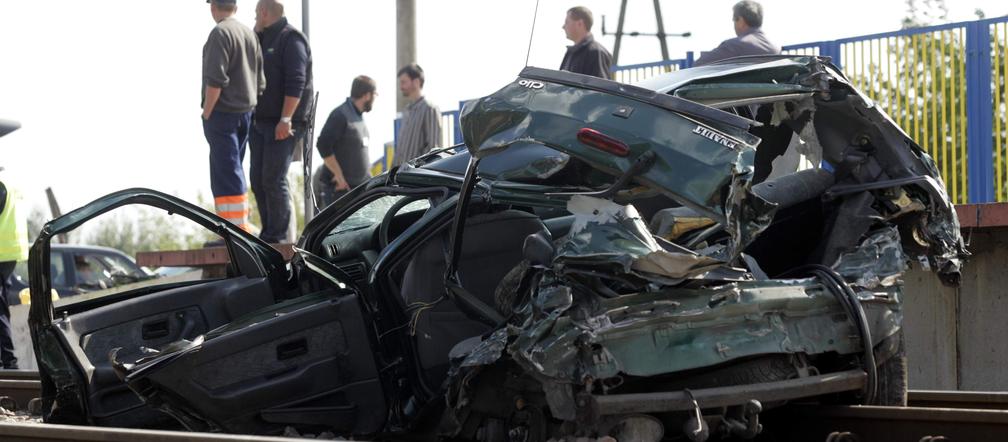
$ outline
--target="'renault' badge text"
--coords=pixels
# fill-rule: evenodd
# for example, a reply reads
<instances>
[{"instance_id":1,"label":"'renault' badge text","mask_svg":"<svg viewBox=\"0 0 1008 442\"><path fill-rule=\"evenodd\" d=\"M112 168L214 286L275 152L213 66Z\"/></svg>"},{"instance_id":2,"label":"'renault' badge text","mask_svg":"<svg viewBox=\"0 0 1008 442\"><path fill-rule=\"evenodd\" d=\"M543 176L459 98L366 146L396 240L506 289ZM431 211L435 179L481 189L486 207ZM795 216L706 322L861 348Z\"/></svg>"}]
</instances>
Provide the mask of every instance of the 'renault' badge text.
<instances>
[{"instance_id":1,"label":"'renault' badge text","mask_svg":"<svg viewBox=\"0 0 1008 442\"><path fill-rule=\"evenodd\" d=\"M738 143L732 139L726 136L712 130L701 125L697 125L697 127L691 132L700 135L724 146L730 149L735 149L738 145Z\"/></svg>"}]
</instances>

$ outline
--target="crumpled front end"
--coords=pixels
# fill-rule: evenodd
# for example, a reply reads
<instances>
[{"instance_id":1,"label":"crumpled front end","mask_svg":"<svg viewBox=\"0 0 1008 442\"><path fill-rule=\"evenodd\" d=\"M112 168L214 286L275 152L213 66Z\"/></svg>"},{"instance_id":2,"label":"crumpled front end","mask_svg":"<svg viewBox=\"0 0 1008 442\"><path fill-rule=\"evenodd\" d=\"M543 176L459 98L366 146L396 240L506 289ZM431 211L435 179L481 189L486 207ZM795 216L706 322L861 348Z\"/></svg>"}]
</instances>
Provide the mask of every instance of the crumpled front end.
<instances>
[{"instance_id":1,"label":"crumpled front end","mask_svg":"<svg viewBox=\"0 0 1008 442\"><path fill-rule=\"evenodd\" d=\"M576 423L566 435L600 435L608 431L603 418L630 419L633 413L659 413L727 406L723 423L737 436L751 436L760 408L752 400L780 401L843 392L852 402L905 404L905 380L889 367L902 361L902 273L915 266L934 271L945 284L957 284L966 253L955 214L933 160L868 99L859 93L827 60L814 56L740 61L690 76L689 70L670 75L671 87L648 90L528 69L517 82L465 109L463 119L465 137L475 157L501 154L517 141L544 144L611 176L609 183L585 183L585 191L564 194L573 223L568 234L553 241L547 252L541 244L498 288L498 307L509 323L456 359L447 396L451 418L446 434L458 434L465 416L477 409L490 413L471 402L489 387L478 379L531 378L541 394L541 405L553 418ZM530 403L530 390L517 381L494 387L498 394L517 394ZM636 206L656 193L669 199L665 208L645 213ZM902 394L878 387L881 378L888 385L903 382Z\"/></svg>"}]
</instances>

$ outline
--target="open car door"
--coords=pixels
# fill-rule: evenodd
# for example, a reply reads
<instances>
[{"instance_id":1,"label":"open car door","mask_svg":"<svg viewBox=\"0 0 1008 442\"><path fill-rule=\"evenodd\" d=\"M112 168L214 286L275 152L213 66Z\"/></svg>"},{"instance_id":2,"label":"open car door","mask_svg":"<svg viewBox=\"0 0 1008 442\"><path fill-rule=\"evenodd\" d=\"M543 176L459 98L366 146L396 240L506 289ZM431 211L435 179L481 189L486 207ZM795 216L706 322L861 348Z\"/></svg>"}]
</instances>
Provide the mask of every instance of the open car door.
<instances>
[{"instance_id":1,"label":"open car door","mask_svg":"<svg viewBox=\"0 0 1008 442\"><path fill-rule=\"evenodd\" d=\"M328 283L296 284L281 254L269 245L220 218L182 200L148 189L132 189L110 194L47 224L32 249L29 260L32 300L29 322L42 383L43 414L46 422L127 427L178 426L177 420L190 429L251 433L281 432L284 427L337 422L353 423L356 406L347 396L384 401L371 358L346 358L353 349L370 354L357 292L339 283L340 271L329 269ZM231 259L222 279L145 287L56 308L48 295L50 290L49 240L113 209L132 204L152 206L183 217L221 236ZM301 257L302 267L319 269L319 265L306 265Z\"/></svg>"}]
</instances>

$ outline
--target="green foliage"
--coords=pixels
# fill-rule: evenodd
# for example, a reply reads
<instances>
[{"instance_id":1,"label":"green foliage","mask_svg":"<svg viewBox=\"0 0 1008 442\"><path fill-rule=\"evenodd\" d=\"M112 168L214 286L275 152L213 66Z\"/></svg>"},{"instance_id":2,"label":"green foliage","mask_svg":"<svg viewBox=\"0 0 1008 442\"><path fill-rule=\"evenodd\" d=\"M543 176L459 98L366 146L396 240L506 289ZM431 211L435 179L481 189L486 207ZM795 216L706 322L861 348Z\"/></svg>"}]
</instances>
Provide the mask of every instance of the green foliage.
<instances>
[{"instance_id":1,"label":"green foliage","mask_svg":"<svg viewBox=\"0 0 1008 442\"><path fill-rule=\"evenodd\" d=\"M948 13L948 9L944 0L905 0L907 7L907 15L902 21L902 28L905 29L928 26L937 22L943 22L947 20Z\"/></svg>"},{"instance_id":2,"label":"green foliage","mask_svg":"<svg viewBox=\"0 0 1008 442\"><path fill-rule=\"evenodd\" d=\"M856 86L878 103L907 134L931 155L942 175L951 198L957 203L968 202L967 115L967 87L983 87L979 85L967 85L965 72L967 62L965 30L955 29L937 32L924 32L911 36L892 37L844 45L842 57L845 71ZM943 0L907 0L908 16L903 20L904 28L914 28L933 24L946 19L947 11ZM1005 36L992 35L994 95L996 100L992 108L1004 102ZM995 144L994 159L997 171L1005 170L1005 159L997 146L1008 143L1003 130L1008 129L1003 106L995 111ZM995 186L1000 201L1008 197L1008 175L997 172ZM1005 30L1004 24L995 29Z\"/></svg>"},{"instance_id":3,"label":"green foliage","mask_svg":"<svg viewBox=\"0 0 1008 442\"><path fill-rule=\"evenodd\" d=\"M137 252L180 250L201 248L208 241L218 239L216 235L178 215L170 215L159 209L140 205L132 206L128 210L119 210L102 216L86 224L83 243L115 248L135 257ZM304 226L303 193L303 174L293 169L288 176L294 207L298 235ZM255 226L261 225L254 195L249 191L250 221ZM195 200L197 205L212 213L214 209L213 201L200 192ZM37 235L44 220L44 213L33 213L31 219L38 225L29 229Z\"/></svg>"},{"instance_id":4,"label":"green foliage","mask_svg":"<svg viewBox=\"0 0 1008 442\"><path fill-rule=\"evenodd\" d=\"M34 206L29 213L27 219L27 227L29 240L32 242L38 237L38 235L45 224L49 219L44 210L38 206Z\"/></svg>"},{"instance_id":5,"label":"green foliage","mask_svg":"<svg viewBox=\"0 0 1008 442\"><path fill-rule=\"evenodd\" d=\"M215 235L186 219L176 215L169 215L159 209L146 206L132 206L133 210L126 212L116 212L101 217L92 222L98 222L88 232L86 243L118 249L135 258L137 252L181 250L200 248L207 241L213 239Z\"/></svg>"}]
</instances>

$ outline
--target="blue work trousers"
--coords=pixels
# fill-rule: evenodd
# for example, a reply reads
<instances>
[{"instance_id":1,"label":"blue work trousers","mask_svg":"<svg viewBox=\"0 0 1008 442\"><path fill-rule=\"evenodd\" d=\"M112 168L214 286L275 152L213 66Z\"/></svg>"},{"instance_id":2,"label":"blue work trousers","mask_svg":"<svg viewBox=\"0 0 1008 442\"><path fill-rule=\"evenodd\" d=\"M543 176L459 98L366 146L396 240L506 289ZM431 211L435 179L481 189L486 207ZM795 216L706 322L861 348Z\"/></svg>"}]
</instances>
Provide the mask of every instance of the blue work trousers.
<instances>
[{"instance_id":1,"label":"blue work trousers","mask_svg":"<svg viewBox=\"0 0 1008 442\"><path fill-rule=\"evenodd\" d=\"M211 189L214 197L245 195L247 187L242 164L249 135L251 123L251 112L237 113L213 111L209 119L203 121L204 135L210 147L209 161L210 165Z\"/></svg>"},{"instance_id":2,"label":"blue work trousers","mask_svg":"<svg viewBox=\"0 0 1008 442\"><path fill-rule=\"evenodd\" d=\"M251 132L250 143L251 156L250 177L252 191L255 196L262 227L259 238L270 243L286 242L291 213L287 173L292 160L293 151L297 137L301 135L303 128L294 126L295 135L280 141L275 140L275 122L267 122L255 121Z\"/></svg>"},{"instance_id":3,"label":"blue work trousers","mask_svg":"<svg viewBox=\"0 0 1008 442\"><path fill-rule=\"evenodd\" d=\"M16 294L9 293L11 275L15 267L16 262L11 261L0 263L0 362L4 369L18 369L18 360L15 355L10 317L9 302L9 296L16 296Z\"/></svg>"}]
</instances>

